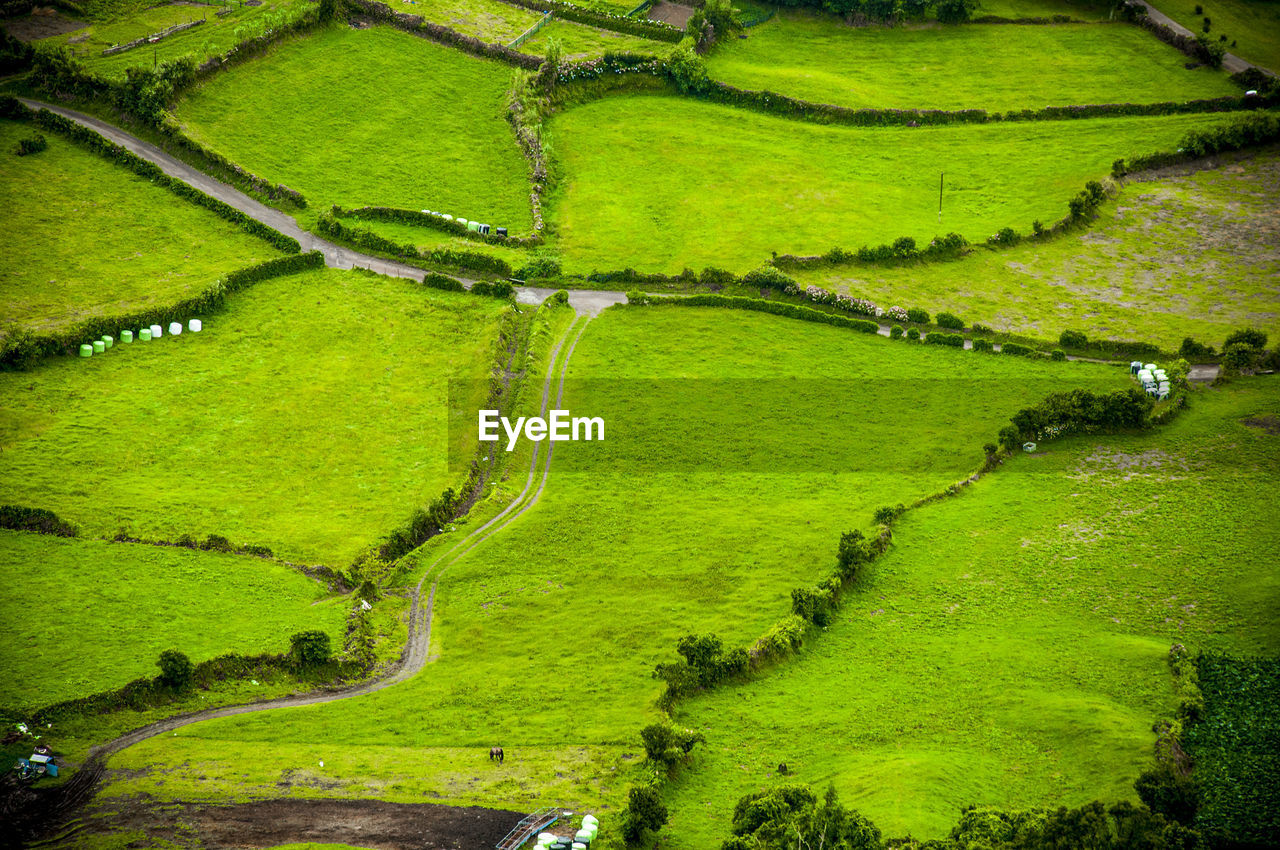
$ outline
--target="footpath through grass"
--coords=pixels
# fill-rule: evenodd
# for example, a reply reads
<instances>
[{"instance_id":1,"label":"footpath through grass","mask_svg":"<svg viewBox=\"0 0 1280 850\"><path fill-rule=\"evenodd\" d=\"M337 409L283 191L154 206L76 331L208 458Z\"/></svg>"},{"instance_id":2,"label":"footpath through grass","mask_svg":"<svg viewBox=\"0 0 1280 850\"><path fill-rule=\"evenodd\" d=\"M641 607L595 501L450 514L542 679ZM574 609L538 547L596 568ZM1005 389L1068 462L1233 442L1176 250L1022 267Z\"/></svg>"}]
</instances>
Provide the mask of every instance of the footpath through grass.
<instances>
[{"instance_id":1,"label":"footpath through grass","mask_svg":"<svg viewBox=\"0 0 1280 850\"><path fill-rule=\"evenodd\" d=\"M1079 363L1048 363L899 343L828 327L732 310L613 308L588 324L571 361L563 406L578 414L605 418L605 442L558 443L546 491L537 505L444 574L436 591L431 653L440 657L413 680L365 698L289 712L200 724L176 738L150 740L112 760L115 767L164 766L164 770L113 785L111 795L144 791L178 799L273 794L284 770L296 770L287 793L421 799L525 809L548 803L595 810L620 805L639 753L638 729L655 716L653 664L673 658L676 639L690 631L716 631L734 645L750 642L787 609L790 590L830 572L840 532L869 525L873 508L935 492L979 465L982 445L1014 409L1058 388L1124 386L1128 377L1119 369ZM496 742L507 750L504 768L489 766L485 753ZM429 543L429 553L442 553L456 533ZM323 791L303 780L323 777Z\"/></svg>"},{"instance_id":2,"label":"footpath through grass","mask_svg":"<svg viewBox=\"0 0 1280 850\"><path fill-rule=\"evenodd\" d=\"M1027 233L1035 219L1050 224L1067 215L1067 203L1089 180L1105 178L1114 159L1142 152L1173 149L1186 130L1222 123L1223 116L1183 116L916 128L857 128L806 124L769 115L672 96L616 96L578 107L554 118L551 129L562 178L551 199L549 219L557 228L566 271L635 269L668 272L713 265L744 273L776 253L821 254L836 245L850 250L910 236L922 245L938 234L954 231L977 243L1007 225ZM946 172L942 222L938 221L939 172Z\"/></svg>"},{"instance_id":3,"label":"footpath through grass","mask_svg":"<svg viewBox=\"0 0 1280 850\"><path fill-rule=\"evenodd\" d=\"M1145 340L1175 350L1186 335L1219 348L1230 330L1251 325L1280 335L1280 151L1272 149L1254 156L1193 173L1163 175L1148 182L1129 182L1117 200L1104 206L1089 230L1052 240L993 251L980 248L961 261L899 267L847 266L788 271L803 284L845 291L883 305L920 306L932 312L945 310L997 329L1055 340L1064 329L1084 330L1090 337Z\"/></svg>"},{"instance_id":4,"label":"footpath through grass","mask_svg":"<svg viewBox=\"0 0 1280 850\"><path fill-rule=\"evenodd\" d=\"M197 663L224 653L254 654L287 652L290 634L307 629L323 629L337 648L342 645L345 616L344 599L325 599L324 587L296 570L257 558L175 548L53 537L22 532L0 531L0 655L0 704L10 708L34 708L119 687L136 678L157 676L156 658L166 649L177 648Z\"/></svg>"},{"instance_id":5,"label":"footpath through grass","mask_svg":"<svg viewBox=\"0 0 1280 850\"><path fill-rule=\"evenodd\" d=\"M1082 104L1176 101L1240 94L1226 73L1204 66L1190 71L1184 67L1187 56L1129 24L1030 26L981 25L854 28L835 17L782 9L774 19L749 31L746 40L729 40L707 58L710 76L741 88L770 91L805 100L850 107L1015 110Z\"/></svg>"},{"instance_id":6,"label":"footpath through grass","mask_svg":"<svg viewBox=\"0 0 1280 850\"><path fill-rule=\"evenodd\" d=\"M0 374L0 395L8 401L0 412L0 487L9 503L51 509L93 535L110 535L122 527L147 540L221 534L236 544L266 545L285 558L343 566L359 551L455 483L447 466L447 383L450 377L473 381L481 404L503 305L493 300L425 289L416 284L359 273L324 270L260 283L234 298L225 312L206 318L203 332L117 346L103 356L51 360L31 373Z\"/></svg>"},{"instance_id":7,"label":"footpath through grass","mask_svg":"<svg viewBox=\"0 0 1280 850\"><path fill-rule=\"evenodd\" d=\"M208 286L224 273L281 255L279 251L231 223L55 135L43 132L49 148L37 154L19 157L9 153L19 140L39 132L32 124L0 120L0 145L5 165L0 185L0 333L18 327L42 333L56 332L91 317L122 314L172 303Z\"/></svg>"},{"instance_id":8,"label":"footpath through grass","mask_svg":"<svg viewBox=\"0 0 1280 850\"><path fill-rule=\"evenodd\" d=\"M526 233L531 227L527 165L503 116L511 69L385 26L356 31L342 23L281 44L267 55L220 74L186 95L176 108L176 116L194 138L259 175L304 193L312 209L320 212L335 203L350 208L368 205L437 210Z\"/></svg>"},{"instance_id":9,"label":"footpath through grass","mask_svg":"<svg viewBox=\"0 0 1280 850\"><path fill-rule=\"evenodd\" d=\"M726 688L685 705L677 720L705 731L709 746L676 783L666 847L712 847L728 834L733 805L741 795L779 782L834 783L845 803L871 818L887 835L944 836L968 803L1020 808L1135 799L1131 783L1152 760L1153 722L1176 708L1166 658L1170 644L1253 655L1280 650L1280 583L1271 554L1280 543L1280 505L1273 497L1280 462L1280 438L1242 420L1280 412L1280 382L1264 377L1197 394L1185 415L1158 433L1114 438L1081 437L1047 445L1034 456L1019 456L960 496L908 514L896 527L893 548L875 564L826 633L814 638L801 657L746 685ZM792 775L779 777L775 768L784 761Z\"/></svg>"}]
</instances>

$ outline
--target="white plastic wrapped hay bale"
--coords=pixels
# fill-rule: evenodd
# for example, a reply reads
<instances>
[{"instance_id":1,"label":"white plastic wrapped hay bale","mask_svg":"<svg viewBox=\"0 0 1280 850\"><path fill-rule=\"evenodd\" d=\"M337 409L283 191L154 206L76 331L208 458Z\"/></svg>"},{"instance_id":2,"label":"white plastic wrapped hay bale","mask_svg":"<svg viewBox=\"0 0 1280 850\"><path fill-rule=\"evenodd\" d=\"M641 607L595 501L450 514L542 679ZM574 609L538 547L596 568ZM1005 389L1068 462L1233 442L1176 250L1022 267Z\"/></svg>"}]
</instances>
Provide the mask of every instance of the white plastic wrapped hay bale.
<instances>
[{"instance_id":1,"label":"white plastic wrapped hay bale","mask_svg":"<svg viewBox=\"0 0 1280 850\"><path fill-rule=\"evenodd\" d=\"M101 338L106 348L109 349L113 347L114 343L114 338L109 335L105 335Z\"/></svg>"},{"instance_id":2,"label":"white plastic wrapped hay bale","mask_svg":"<svg viewBox=\"0 0 1280 850\"><path fill-rule=\"evenodd\" d=\"M191 319L188 323L188 330L192 332L200 332L202 329L202 322L198 319Z\"/></svg>"},{"instance_id":3,"label":"white plastic wrapped hay bale","mask_svg":"<svg viewBox=\"0 0 1280 850\"><path fill-rule=\"evenodd\" d=\"M163 335L163 328L158 324L154 324L150 326L151 338L154 339L160 339Z\"/></svg>"},{"instance_id":4,"label":"white plastic wrapped hay bale","mask_svg":"<svg viewBox=\"0 0 1280 850\"><path fill-rule=\"evenodd\" d=\"M170 336L176 336L181 334L183 329L181 322L171 322L168 329Z\"/></svg>"},{"instance_id":5,"label":"white plastic wrapped hay bale","mask_svg":"<svg viewBox=\"0 0 1280 850\"><path fill-rule=\"evenodd\" d=\"M582 822L584 828L591 828L594 826L598 827L599 821L597 817L591 814L587 814L583 816Z\"/></svg>"}]
</instances>

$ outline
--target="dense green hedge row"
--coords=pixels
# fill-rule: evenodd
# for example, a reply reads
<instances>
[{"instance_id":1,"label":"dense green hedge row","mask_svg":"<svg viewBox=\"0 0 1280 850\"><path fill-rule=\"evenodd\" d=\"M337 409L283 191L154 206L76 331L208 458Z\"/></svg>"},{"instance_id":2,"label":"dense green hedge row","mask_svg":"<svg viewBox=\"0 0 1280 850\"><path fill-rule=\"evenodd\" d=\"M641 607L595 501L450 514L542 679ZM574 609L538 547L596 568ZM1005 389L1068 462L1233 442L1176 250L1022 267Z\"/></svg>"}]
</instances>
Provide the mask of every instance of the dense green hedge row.
<instances>
[{"instance_id":1,"label":"dense green hedge row","mask_svg":"<svg viewBox=\"0 0 1280 850\"><path fill-rule=\"evenodd\" d=\"M287 253L298 254L301 249L297 241L280 233L220 200L216 199L181 181L166 175L160 167L113 143L92 130L46 109L42 109L34 113L34 122L37 126L59 134L95 152L185 199L207 209Z\"/></svg>"},{"instance_id":2,"label":"dense green hedge row","mask_svg":"<svg viewBox=\"0 0 1280 850\"><path fill-rule=\"evenodd\" d=\"M79 534L75 526L61 519L54 513L44 509L7 505L0 505L0 528L12 530L25 531L64 537L74 537Z\"/></svg>"},{"instance_id":3,"label":"dense green hedge row","mask_svg":"<svg viewBox=\"0 0 1280 850\"><path fill-rule=\"evenodd\" d=\"M683 30L658 22L589 10L571 3L554 0L502 0L508 4L541 12L554 12L558 18L606 30L653 39L660 42L675 43L685 36Z\"/></svg>"},{"instance_id":4,"label":"dense green hedge row","mask_svg":"<svg viewBox=\"0 0 1280 850\"><path fill-rule=\"evenodd\" d=\"M525 54L504 45L489 43L477 38L465 35L447 27L427 21L421 16L398 13L385 4L371 0L346 0L350 5L380 22L408 32L480 57L493 59L530 70L536 70L542 62L540 58Z\"/></svg>"},{"instance_id":5,"label":"dense green hedge row","mask_svg":"<svg viewBox=\"0 0 1280 850\"><path fill-rule=\"evenodd\" d=\"M1239 118L1228 124L1210 128L1204 131L1194 130L1188 131L1181 140L1176 151L1153 153L1127 160L1116 160L1112 167L1112 176L1119 178L1138 171L1177 164L1210 155L1280 142L1280 114L1269 111L1255 113Z\"/></svg>"},{"instance_id":6,"label":"dense green hedge row","mask_svg":"<svg viewBox=\"0 0 1280 850\"><path fill-rule=\"evenodd\" d=\"M413 245L400 244L379 235L367 228L352 227L344 224L331 213L324 213L318 219L316 229L319 234L353 247L411 261L421 261L506 277L511 276L511 266L503 260L484 253L441 248L421 251Z\"/></svg>"},{"instance_id":7,"label":"dense green hedge row","mask_svg":"<svg viewBox=\"0 0 1280 850\"><path fill-rule=\"evenodd\" d=\"M183 320L193 315L206 315L222 308L228 296L262 280L298 273L305 270L324 266L324 256L317 251L275 259L233 272L198 294L172 305L154 308L121 316L88 319L56 334L36 335L24 330L11 333L0 340L0 369L28 369L46 356L57 353L74 353L82 343L109 335L119 338L119 329L137 328Z\"/></svg>"},{"instance_id":8,"label":"dense green hedge row","mask_svg":"<svg viewBox=\"0 0 1280 850\"><path fill-rule=\"evenodd\" d=\"M438 215L434 215L415 210L385 207L363 207L346 210L335 204L331 209L335 216L348 216L366 220L387 221L431 228L475 241L518 248L528 248L542 244L543 240L540 234L524 237L499 235L495 233L483 234L471 230L456 220L447 220Z\"/></svg>"},{"instance_id":9,"label":"dense green hedge row","mask_svg":"<svg viewBox=\"0 0 1280 850\"><path fill-rule=\"evenodd\" d=\"M719 307L768 313L785 317L850 329L860 332L874 334L878 332L880 326L874 321L854 319L779 301L709 294L688 296L654 297L638 291L627 292L628 305L659 306Z\"/></svg>"}]
</instances>

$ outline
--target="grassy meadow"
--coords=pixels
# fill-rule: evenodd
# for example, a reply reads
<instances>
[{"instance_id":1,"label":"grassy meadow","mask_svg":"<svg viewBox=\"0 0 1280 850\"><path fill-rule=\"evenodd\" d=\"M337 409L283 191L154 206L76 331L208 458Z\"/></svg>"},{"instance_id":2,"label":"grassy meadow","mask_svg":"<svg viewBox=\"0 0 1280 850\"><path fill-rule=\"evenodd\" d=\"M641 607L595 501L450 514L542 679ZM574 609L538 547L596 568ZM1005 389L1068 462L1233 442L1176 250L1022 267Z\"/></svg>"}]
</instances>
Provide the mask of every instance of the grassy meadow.
<instances>
[{"instance_id":1,"label":"grassy meadow","mask_svg":"<svg viewBox=\"0 0 1280 850\"><path fill-rule=\"evenodd\" d=\"M1280 4L1272 0L1203 0L1198 4L1192 0L1173 0L1160 4L1157 8L1196 33L1202 32L1204 17L1210 18L1210 36L1216 39L1223 35L1227 35L1228 41L1237 43L1228 49L1233 54L1274 71L1280 71ZM1195 10L1197 4L1202 8L1199 15Z\"/></svg>"},{"instance_id":2,"label":"grassy meadow","mask_svg":"<svg viewBox=\"0 0 1280 850\"><path fill-rule=\"evenodd\" d=\"M521 52L543 57L550 39L560 40L563 57L568 60L577 60L599 56L608 51L642 54L657 56L669 53L671 48L670 44L645 38L592 27L565 20L553 19L520 47Z\"/></svg>"},{"instance_id":3,"label":"grassy meadow","mask_svg":"<svg viewBox=\"0 0 1280 850\"><path fill-rule=\"evenodd\" d=\"M280 45L267 55L220 74L186 94L175 110L177 118L194 138L261 176L304 193L312 209L324 210L334 203L347 207L374 205L418 209L429 208L510 228L512 233L528 232L532 224L528 196L527 167L503 114L511 69L387 27L358 30L337 25Z\"/></svg>"},{"instance_id":4,"label":"grassy meadow","mask_svg":"<svg viewBox=\"0 0 1280 850\"><path fill-rule=\"evenodd\" d=\"M36 332L56 332L85 319L105 315L117 315L171 303L209 286L224 273L281 255L277 249L235 225L56 135L43 132L49 147L39 154L17 157L8 153L18 142L39 132L31 123L0 120L0 146L6 163L0 181L0 261L0 333L19 326Z\"/></svg>"},{"instance_id":5,"label":"grassy meadow","mask_svg":"<svg viewBox=\"0 0 1280 850\"><path fill-rule=\"evenodd\" d=\"M710 76L740 88L766 90L805 100L849 107L1014 110L1081 104L1175 101L1240 94L1226 73L1206 67L1185 70L1186 56L1137 27L1128 24L1032 26L969 25L895 28L847 26L836 17L783 9L773 20L749 30L746 40L728 40L707 57Z\"/></svg>"},{"instance_id":6,"label":"grassy meadow","mask_svg":"<svg viewBox=\"0 0 1280 850\"><path fill-rule=\"evenodd\" d=\"M157 675L156 659L163 650L177 647L197 663L228 652L247 654L288 651L290 634L307 629L322 629L341 647L345 624L345 599L326 599L324 587L296 570L256 558L176 548L52 537L22 532L0 531L0 605L7 613L0 621L0 702L8 708L33 708L122 686L133 679Z\"/></svg>"},{"instance_id":7,"label":"grassy meadow","mask_svg":"<svg viewBox=\"0 0 1280 850\"><path fill-rule=\"evenodd\" d=\"M467 35L479 38L489 43L506 44L516 38L539 20L543 16L534 11L492 0L387 0L387 5L399 12L421 16L427 21L445 26Z\"/></svg>"},{"instance_id":8,"label":"grassy meadow","mask_svg":"<svg viewBox=\"0 0 1280 850\"><path fill-rule=\"evenodd\" d=\"M884 305L921 306L932 312L948 310L996 329L1055 340L1063 329L1079 329L1096 338L1140 339L1175 350L1186 335L1219 348L1229 331L1244 326L1260 327L1280 337L1280 168L1280 151L1273 149L1222 167L1127 184L1117 200L1104 206L1089 229L1044 242L993 251L980 248L961 261L903 267L843 266L789 272L803 283L848 292Z\"/></svg>"},{"instance_id":9,"label":"grassy meadow","mask_svg":"<svg viewBox=\"0 0 1280 850\"><path fill-rule=\"evenodd\" d=\"M216 16L225 7L178 3L170 3L145 8L130 6L116 14L108 13L82 29L40 40L41 45L64 46L91 71L113 78L124 78L128 68L137 67L149 69L159 62L190 56L199 64L209 57L223 54L237 44L283 22L293 20L309 8L309 4L300 0L266 0L259 6L234 4L225 16ZM103 49L150 35L175 25L203 18L204 24L166 37L155 44L147 44L109 56L102 56Z\"/></svg>"},{"instance_id":10,"label":"grassy meadow","mask_svg":"<svg viewBox=\"0 0 1280 850\"><path fill-rule=\"evenodd\" d=\"M1129 379L1119 369L1079 363L1052 364L898 343L833 328L754 314L700 309L613 308L587 325L570 362L563 407L608 422L605 442L559 443L542 501L442 575L436 592L431 653L438 659L406 683L358 700L288 712L211 722L131 748L112 761L121 769L164 764L164 769L117 783L109 794L148 792L171 798L251 797L274 791L284 769L324 762L324 792L296 780L286 793L421 799L521 808L554 802L574 808L618 806L639 756L637 729L655 716L653 664L673 658L676 639L689 631L716 631L733 644L751 642L786 608L790 589L830 572L838 535L850 527L869 527L873 508L931 493L970 473L981 461L981 446L1014 409L1058 387L1123 387ZM497 771L484 757L495 741L507 750L507 766ZM428 545L424 564L452 543L447 534Z\"/></svg>"},{"instance_id":11,"label":"grassy meadow","mask_svg":"<svg viewBox=\"0 0 1280 850\"><path fill-rule=\"evenodd\" d=\"M960 496L907 514L895 528L894 546L872 568L827 632L813 638L803 654L759 679L686 703L676 721L704 730L710 744L668 800L673 814L663 846L710 847L727 836L731 812L738 796L780 781L835 785L845 803L873 819L887 835L944 836L965 804L1020 808L1136 799L1131 783L1152 760L1152 725L1177 707L1165 658L1171 643L1256 656L1280 652L1280 580L1270 554L1280 542L1280 505L1271 497L1280 441L1243 419L1280 412L1280 382L1262 377L1195 394L1190 409L1164 430L1139 436L1071 438L1016 458ZM793 774L781 780L775 768L785 761Z\"/></svg>"},{"instance_id":12,"label":"grassy meadow","mask_svg":"<svg viewBox=\"0 0 1280 850\"><path fill-rule=\"evenodd\" d=\"M811 125L749 111L669 96L633 95L613 97L581 106L553 118L550 131L562 178L550 199L548 219L557 229L566 271L633 269L668 272L711 265L745 273L776 253L820 254L835 246L851 249L911 235L922 245L941 232L956 231L978 243L1006 225L1028 232L1034 219L1049 224L1067 215L1067 202L1091 179L1104 179L1116 157L1174 148L1185 131L1222 122L1223 116L1185 116L918 128L858 128ZM947 173L942 222L938 220L939 171Z\"/></svg>"},{"instance_id":13,"label":"grassy meadow","mask_svg":"<svg viewBox=\"0 0 1280 850\"><path fill-rule=\"evenodd\" d=\"M504 304L492 300L424 289L413 283L351 272L325 270L262 282L233 298L227 311L206 318L203 332L117 346L104 356L51 360L30 373L0 374L0 395L8 400L0 415L0 490L6 503L50 509L94 535L110 535L123 526L141 538L174 540L186 532L198 537L219 533L237 544L267 545L284 558L343 566L358 552L455 482L447 467L447 382L451 377L475 381L480 403Z\"/></svg>"}]
</instances>

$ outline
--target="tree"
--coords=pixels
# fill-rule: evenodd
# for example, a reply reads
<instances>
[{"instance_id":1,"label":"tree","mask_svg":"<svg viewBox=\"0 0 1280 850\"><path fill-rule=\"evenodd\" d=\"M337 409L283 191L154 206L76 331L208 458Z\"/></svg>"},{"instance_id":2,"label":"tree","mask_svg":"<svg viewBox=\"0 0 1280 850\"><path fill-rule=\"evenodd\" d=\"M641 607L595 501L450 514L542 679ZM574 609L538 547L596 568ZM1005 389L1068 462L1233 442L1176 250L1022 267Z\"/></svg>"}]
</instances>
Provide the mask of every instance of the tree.
<instances>
[{"instance_id":1,"label":"tree","mask_svg":"<svg viewBox=\"0 0 1280 850\"><path fill-rule=\"evenodd\" d=\"M666 723L653 723L641 730L641 737L648 759L668 769L686 758L696 744L705 742L705 737L702 733L688 729L678 729Z\"/></svg>"},{"instance_id":2,"label":"tree","mask_svg":"<svg viewBox=\"0 0 1280 850\"><path fill-rule=\"evenodd\" d=\"M653 787L643 786L630 789L628 805L623 814L622 833L627 845L633 845L639 842L648 831L660 829L668 821L668 811L657 791Z\"/></svg>"},{"instance_id":3,"label":"tree","mask_svg":"<svg viewBox=\"0 0 1280 850\"><path fill-rule=\"evenodd\" d=\"M1002 447L1009 451L1015 451L1022 441L1019 431L1014 426L1005 426L998 432L998 441Z\"/></svg>"},{"instance_id":4,"label":"tree","mask_svg":"<svg viewBox=\"0 0 1280 850\"><path fill-rule=\"evenodd\" d=\"M291 644L290 657L295 666L302 668L313 667L326 663L331 657L331 646L329 634L315 629L293 634L290 639Z\"/></svg>"},{"instance_id":5,"label":"tree","mask_svg":"<svg viewBox=\"0 0 1280 850\"><path fill-rule=\"evenodd\" d=\"M158 678L161 684L174 690L181 691L189 687L192 681L194 670L193 664L185 654L175 649L170 649L162 652L156 662L161 671Z\"/></svg>"},{"instance_id":6,"label":"tree","mask_svg":"<svg viewBox=\"0 0 1280 850\"><path fill-rule=\"evenodd\" d=\"M1186 825L1192 825L1198 807L1199 799L1198 787L1191 777L1182 775L1173 765L1162 764L1143 772L1133 784L1140 799L1149 809L1174 821Z\"/></svg>"},{"instance_id":7,"label":"tree","mask_svg":"<svg viewBox=\"0 0 1280 850\"><path fill-rule=\"evenodd\" d=\"M762 850L789 850L796 847L821 847L825 850L877 850L882 846L881 833L870 821L855 811L845 809L839 801L833 786L828 787L821 802L808 786L801 784L783 784L767 790L746 795L735 806L731 829L734 836L722 846L722 850L750 847Z\"/></svg>"},{"instance_id":8,"label":"tree","mask_svg":"<svg viewBox=\"0 0 1280 850\"><path fill-rule=\"evenodd\" d=\"M685 39L673 51L668 58L666 65L668 72L682 93L699 93L708 86L708 74L702 58L697 55L690 39Z\"/></svg>"},{"instance_id":9,"label":"tree","mask_svg":"<svg viewBox=\"0 0 1280 850\"><path fill-rule=\"evenodd\" d=\"M554 90L559 71L562 53L562 47L561 42L558 38L550 37L547 42L542 63L538 71L538 80L543 89L548 92Z\"/></svg>"},{"instance_id":10,"label":"tree","mask_svg":"<svg viewBox=\"0 0 1280 850\"><path fill-rule=\"evenodd\" d=\"M958 24L967 22L978 7L976 0L940 0L936 7L936 15L939 22L946 24Z\"/></svg>"},{"instance_id":11,"label":"tree","mask_svg":"<svg viewBox=\"0 0 1280 850\"><path fill-rule=\"evenodd\" d=\"M852 530L841 535L837 551L837 559L841 576L847 580L855 577L860 566L870 560L871 556L870 542L865 539L861 531L857 530Z\"/></svg>"},{"instance_id":12,"label":"tree","mask_svg":"<svg viewBox=\"0 0 1280 850\"><path fill-rule=\"evenodd\" d=\"M1240 344L1255 349L1264 349L1268 340L1268 336L1265 332L1255 329L1248 328L1237 330L1228 335L1223 345L1224 350L1234 344Z\"/></svg>"}]
</instances>

